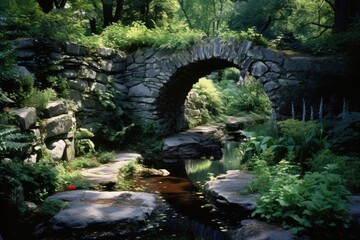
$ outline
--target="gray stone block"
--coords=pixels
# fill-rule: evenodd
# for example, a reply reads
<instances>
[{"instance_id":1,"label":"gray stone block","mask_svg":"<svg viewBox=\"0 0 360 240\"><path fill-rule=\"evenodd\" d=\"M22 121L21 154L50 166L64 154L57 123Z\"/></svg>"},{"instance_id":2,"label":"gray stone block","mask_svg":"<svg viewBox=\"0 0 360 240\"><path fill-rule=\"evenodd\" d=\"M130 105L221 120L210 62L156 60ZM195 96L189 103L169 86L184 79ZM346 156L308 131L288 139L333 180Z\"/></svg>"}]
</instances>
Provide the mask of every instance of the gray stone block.
<instances>
[{"instance_id":1,"label":"gray stone block","mask_svg":"<svg viewBox=\"0 0 360 240\"><path fill-rule=\"evenodd\" d=\"M102 73L97 73L96 77L96 81L106 84L108 83L108 76L106 74Z\"/></svg>"},{"instance_id":2,"label":"gray stone block","mask_svg":"<svg viewBox=\"0 0 360 240\"><path fill-rule=\"evenodd\" d=\"M105 58L109 58L115 55L116 53L117 52L113 49L109 48L99 48L97 51L99 55L100 56Z\"/></svg>"},{"instance_id":3,"label":"gray stone block","mask_svg":"<svg viewBox=\"0 0 360 240\"><path fill-rule=\"evenodd\" d=\"M37 121L37 116L36 109L33 107L29 107L27 108L23 108L12 110L11 113L13 113L20 124L20 125L23 130L27 130L35 126Z\"/></svg>"},{"instance_id":4,"label":"gray stone block","mask_svg":"<svg viewBox=\"0 0 360 240\"><path fill-rule=\"evenodd\" d=\"M68 83L70 88L73 89L81 91L85 91L89 86L87 81L78 79L74 79L76 80L70 80Z\"/></svg>"},{"instance_id":5,"label":"gray stone block","mask_svg":"<svg viewBox=\"0 0 360 240\"><path fill-rule=\"evenodd\" d=\"M67 114L63 114L55 117L42 120L41 124L42 130L46 137L47 138L53 137L56 136L63 134L67 134L71 129L73 125L73 120L71 116Z\"/></svg>"},{"instance_id":6,"label":"gray stone block","mask_svg":"<svg viewBox=\"0 0 360 240\"><path fill-rule=\"evenodd\" d=\"M91 69L84 67L81 70L81 77L85 79L94 80L96 79L97 72Z\"/></svg>"},{"instance_id":7,"label":"gray stone block","mask_svg":"<svg viewBox=\"0 0 360 240\"><path fill-rule=\"evenodd\" d=\"M59 72L59 77L70 79L73 79L77 77L78 75L78 74L75 70L71 69L68 69L64 71L60 73Z\"/></svg>"},{"instance_id":8,"label":"gray stone block","mask_svg":"<svg viewBox=\"0 0 360 240\"><path fill-rule=\"evenodd\" d=\"M65 101L60 100L58 101L50 102L46 107L44 110L44 113L46 117L52 117L67 113L68 111L68 107Z\"/></svg>"},{"instance_id":9,"label":"gray stone block","mask_svg":"<svg viewBox=\"0 0 360 240\"><path fill-rule=\"evenodd\" d=\"M56 140L54 141L53 141L48 144L47 143L47 148L49 149L51 156L54 159L62 159L63 157L66 146L66 144L64 140Z\"/></svg>"},{"instance_id":10,"label":"gray stone block","mask_svg":"<svg viewBox=\"0 0 360 240\"><path fill-rule=\"evenodd\" d=\"M257 61L259 62L254 63L251 68L252 69L251 72L252 76L258 77L263 75L269 68L269 67L262 62L261 61Z\"/></svg>"}]
</instances>

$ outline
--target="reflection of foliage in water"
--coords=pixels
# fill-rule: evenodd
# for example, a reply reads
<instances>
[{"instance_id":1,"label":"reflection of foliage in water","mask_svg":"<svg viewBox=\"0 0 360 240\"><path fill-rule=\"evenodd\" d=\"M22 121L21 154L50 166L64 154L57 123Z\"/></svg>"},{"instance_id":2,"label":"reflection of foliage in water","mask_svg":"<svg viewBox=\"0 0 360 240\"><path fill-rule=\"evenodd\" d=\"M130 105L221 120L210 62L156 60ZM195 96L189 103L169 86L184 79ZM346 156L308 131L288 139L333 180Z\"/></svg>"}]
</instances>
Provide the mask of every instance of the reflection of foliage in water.
<instances>
[{"instance_id":1,"label":"reflection of foliage in water","mask_svg":"<svg viewBox=\"0 0 360 240\"><path fill-rule=\"evenodd\" d=\"M223 156L221 160L213 161L208 159L204 160L185 160L185 169L188 176L190 180L194 183L202 183L205 181L209 180L209 174L215 177L229 170L239 169L240 165L241 154L238 150L239 143L235 142L226 142L223 147Z\"/></svg>"}]
</instances>

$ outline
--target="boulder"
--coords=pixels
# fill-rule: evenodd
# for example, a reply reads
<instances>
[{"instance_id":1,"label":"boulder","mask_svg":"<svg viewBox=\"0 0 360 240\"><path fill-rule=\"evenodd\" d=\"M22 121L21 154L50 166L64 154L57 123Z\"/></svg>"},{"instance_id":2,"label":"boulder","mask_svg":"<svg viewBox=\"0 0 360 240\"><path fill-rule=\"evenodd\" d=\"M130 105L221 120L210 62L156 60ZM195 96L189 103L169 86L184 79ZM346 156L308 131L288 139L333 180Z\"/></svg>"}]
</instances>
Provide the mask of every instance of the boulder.
<instances>
[{"instance_id":1,"label":"boulder","mask_svg":"<svg viewBox=\"0 0 360 240\"><path fill-rule=\"evenodd\" d=\"M63 114L58 116L46 119L44 119L41 123L44 134L45 132L46 138L47 138L59 135L69 133L73 125L73 119L71 115L67 114Z\"/></svg>"},{"instance_id":2,"label":"boulder","mask_svg":"<svg viewBox=\"0 0 360 240\"><path fill-rule=\"evenodd\" d=\"M244 220L240 222L243 226L237 230L235 230L232 239L237 240L289 240L294 239L294 235L292 234L291 230L286 230L280 227L279 227L255 220Z\"/></svg>"},{"instance_id":3,"label":"boulder","mask_svg":"<svg viewBox=\"0 0 360 240\"><path fill-rule=\"evenodd\" d=\"M221 147L224 134L221 130L219 126L209 125L205 125L196 127L185 132L175 134L163 139L164 144L162 149L163 153L163 157L168 160L171 159L199 159L202 157L212 157L219 160L222 156Z\"/></svg>"},{"instance_id":4,"label":"boulder","mask_svg":"<svg viewBox=\"0 0 360 240\"><path fill-rule=\"evenodd\" d=\"M31 128L36 125L37 119L36 109L33 107L30 107L26 108L22 108L13 110L12 113L13 113L20 124L20 125L23 130L27 130Z\"/></svg>"},{"instance_id":5,"label":"boulder","mask_svg":"<svg viewBox=\"0 0 360 240\"><path fill-rule=\"evenodd\" d=\"M255 175L249 173L244 171L234 170L230 170L225 174L219 175L215 180L206 182L204 186L205 191L215 203L219 207L229 208L233 210L237 208L240 210L251 211L255 210L256 206L256 199L260 196L257 194L242 194L250 182L251 183L255 179Z\"/></svg>"},{"instance_id":6,"label":"boulder","mask_svg":"<svg viewBox=\"0 0 360 240\"><path fill-rule=\"evenodd\" d=\"M50 153L53 159L62 159L63 156L65 151L66 145L65 141L63 140L57 140L53 141L48 144L47 143L47 147L50 151Z\"/></svg>"},{"instance_id":7,"label":"boulder","mask_svg":"<svg viewBox=\"0 0 360 240\"><path fill-rule=\"evenodd\" d=\"M228 131L235 131L242 130L247 127L251 125L255 124L255 120L250 116L232 116L228 118L225 124L225 129Z\"/></svg>"},{"instance_id":8,"label":"boulder","mask_svg":"<svg viewBox=\"0 0 360 240\"><path fill-rule=\"evenodd\" d=\"M106 239L105 235L119 237L115 239L123 239L129 235L130 231L140 231L147 219L156 212L159 208L157 195L150 193L140 192L118 191L114 192L74 190L75 191L60 192L47 199L54 199L66 202L68 206L50 219L51 228L56 231L57 235L61 232L65 235L72 236L68 239L98 239L94 236L101 236L101 239ZM77 237L73 236L77 234Z\"/></svg>"}]
</instances>

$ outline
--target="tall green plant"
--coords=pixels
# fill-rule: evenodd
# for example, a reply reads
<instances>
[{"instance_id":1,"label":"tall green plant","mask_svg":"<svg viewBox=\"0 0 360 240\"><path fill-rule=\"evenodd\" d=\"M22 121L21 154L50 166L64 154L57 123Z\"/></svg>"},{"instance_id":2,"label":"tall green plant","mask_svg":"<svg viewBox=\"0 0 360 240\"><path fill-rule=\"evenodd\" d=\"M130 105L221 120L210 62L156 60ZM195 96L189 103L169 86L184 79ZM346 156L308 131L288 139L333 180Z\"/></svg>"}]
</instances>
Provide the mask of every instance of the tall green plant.
<instances>
[{"instance_id":1,"label":"tall green plant","mask_svg":"<svg viewBox=\"0 0 360 240\"><path fill-rule=\"evenodd\" d=\"M333 229L338 229L347 228L349 223L348 201L347 196L350 194L342 184L341 177L326 170L322 172L306 173L304 177L300 179L299 175L294 175L289 172L288 164L281 161L279 166L275 167L276 172L274 176L271 180L271 185L268 191L261 196L257 203L257 209L252 215L258 215L269 221L279 223L286 227L291 227L294 232L306 230Z\"/></svg>"},{"instance_id":2,"label":"tall green plant","mask_svg":"<svg viewBox=\"0 0 360 240\"><path fill-rule=\"evenodd\" d=\"M298 120L290 119L283 121L279 122L279 131L282 138L282 145L287 148L288 152L295 152L295 161L301 164L304 169L308 168L306 161L306 159L312 157L313 153L314 154L321 149L329 147L324 131L321 125L316 122L312 121L302 122Z\"/></svg>"},{"instance_id":3,"label":"tall green plant","mask_svg":"<svg viewBox=\"0 0 360 240\"><path fill-rule=\"evenodd\" d=\"M225 113L229 115L241 115L245 112L254 112L258 114L262 114L270 116L270 109L271 111L270 101L268 97L264 91L262 86L256 81L253 77L251 80L242 86L237 85L234 81L225 79L221 81L218 85L221 89L223 100L225 104Z\"/></svg>"},{"instance_id":4,"label":"tall green plant","mask_svg":"<svg viewBox=\"0 0 360 240\"><path fill-rule=\"evenodd\" d=\"M327 165L331 164L335 166L332 170L332 172L341 175L343 180L347 187L352 190L356 192L360 191L360 180L359 176L360 168L360 156L349 156L337 155L333 153L328 149L321 151L317 154L311 159L309 159L309 164L312 171L322 171Z\"/></svg>"}]
</instances>

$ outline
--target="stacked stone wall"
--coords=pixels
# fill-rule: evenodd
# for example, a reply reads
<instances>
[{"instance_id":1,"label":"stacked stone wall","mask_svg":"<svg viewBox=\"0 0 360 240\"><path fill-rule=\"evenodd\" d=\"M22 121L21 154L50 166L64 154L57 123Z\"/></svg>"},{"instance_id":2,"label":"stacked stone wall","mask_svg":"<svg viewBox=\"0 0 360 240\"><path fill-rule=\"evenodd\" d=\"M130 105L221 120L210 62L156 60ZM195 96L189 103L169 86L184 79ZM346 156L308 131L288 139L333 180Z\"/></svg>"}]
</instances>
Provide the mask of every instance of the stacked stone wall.
<instances>
[{"instance_id":1,"label":"stacked stone wall","mask_svg":"<svg viewBox=\"0 0 360 240\"><path fill-rule=\"evenodd\" d=\"M243 79L248 75L254 76L263 86L265 91L272 103L272 107L278 119L282 119L291 116L291 104L294 103L297 109L301 109L302 99L306 101L307 105L316 108L322 97L331 104L331 99L346 97L346 89L352 89L351 84L339 84L350 72L348 63L345 59L336 57L318 58L303 56L289 56L281 52L257 46L248 41L239 42L234 39L208 38L193 46L181 51L145 49L141 49L134 53L129 54L106 48L101 48L93 50L68 42L62 43L56 42L52 44L48 59L48 75L56 75L66 79L71 89L71 98L76 104L77 108L76 113L77 125L95 132L97 123L103 123L113 113L101 105L95 92L99 90L107 91L111 85L121 92L122 101L129 103L131 113L142 121L153 121L159 124L163 135L179 131L186 127L184 115L184 104L187 94L199 78L214 71L228 67L235 67L240 69ZM18 41L18 65L25 66L28 70L33 71L37 54L35 50L35 40L25 39ZM335 84L342 86L342 90L336 89Z\"/></svg>"},{"instance_id":2,"label":"stacked stone wall","mask_svg":"<svg viewBox=\"0 0 360 240\"><path fill-rule=\"evenodd\" d=\"M30 157L24 161L34 163L38 160L47 156L43 156L47 151L53 159L60 159L71 160L75 158L75 142L74 135L76 128L76 122L74 113L68 107L65 101L60 100L58 101L50 102L41 115L34 107L21 108L12 110L11 112L16 118L23 132L31 132L36 138L34 143L28 151Z\"/></svg>"},{"instance_id":3,"label":"stacked stone wall","mask_svg":"<svg viewBox=\"0 0 360 240\"><path fill-rule=\"evenodd\" d=\"M97 91L107 91L111 88L114 88L120 92L120 97L126 98L128 90L124 83L123 73L126 67L126 55L122 52L107 48L89 49L79 45L67 42L55 42L50 45L52 51L47 51L47 55L37 56L37 40L31 39L21 39L17 41L18 53L18 65L26 67L31 72L36 73L36 58L40 57L46 60L47 76L57 76L58 78L65 79L70 89L70 99L75 103L74 110L76 113L77 126L86 128L94 132L98 130L98 125L107 120L113 113L107 110L99 100Z\"/></svg>"}]
</instances>

